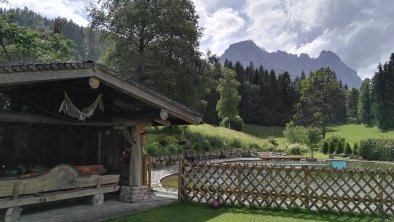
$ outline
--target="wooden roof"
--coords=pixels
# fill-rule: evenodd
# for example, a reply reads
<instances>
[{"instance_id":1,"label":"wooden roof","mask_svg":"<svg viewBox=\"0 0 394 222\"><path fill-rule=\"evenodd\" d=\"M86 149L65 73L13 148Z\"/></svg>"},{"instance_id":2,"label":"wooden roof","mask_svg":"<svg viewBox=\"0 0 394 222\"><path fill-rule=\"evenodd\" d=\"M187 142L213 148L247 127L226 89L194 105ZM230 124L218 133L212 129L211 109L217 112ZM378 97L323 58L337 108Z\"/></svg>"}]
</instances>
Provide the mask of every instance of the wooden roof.
<instances>
[{"instance_id":1,"label":"wooden roof","mask_svg":"<svg viewBox=\"0 0 394 222\"><path fill-rule=\"evenodd\" d=\"M108 86L146 103L154 107L166 110L170 115L192 124L199 124L202 120L202 115L175 101L142 85L131 80L127 76L119 74L107 67L106 66L91 62L85 62L81 63L60 63L38 64L19 65L7 66L0 66L0 86L4 86L39 83L42 82L66 80L78 79L91 77L95 77L101 80L103 84L108 85Z\"/></svg>"}]
</instances>

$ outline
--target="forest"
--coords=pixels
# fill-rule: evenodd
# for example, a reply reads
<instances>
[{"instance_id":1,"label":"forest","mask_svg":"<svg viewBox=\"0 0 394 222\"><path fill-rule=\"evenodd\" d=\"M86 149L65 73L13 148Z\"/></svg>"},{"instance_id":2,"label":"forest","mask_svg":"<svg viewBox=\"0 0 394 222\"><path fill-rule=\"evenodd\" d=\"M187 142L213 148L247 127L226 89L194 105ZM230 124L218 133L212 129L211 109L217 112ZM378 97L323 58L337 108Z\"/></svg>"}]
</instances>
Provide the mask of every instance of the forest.
<instances>
[{"instance_id":1,"label":"forest","mask_svg":"<svg viewBox=\"0 0 394 222\"><path fill-rule=\"evenodd\" d=\"M311 73L302 73L294 79L286 72L280 73L250 64L245 68L238 62L227 61L221 65L218 57L208 52L204 54L199 51L199 41L201 37L201 28L197 23L197 16L192 3L188 1L175 3L170 9L164 2L146 6L143 2L133 6L120 6L109 0L102 6L92 6L89 10L91 22L89 27L82 27L65 18L48 19L26 8L8 10L0 9L0 63L5 65L21 63L46 62L65 62L91 60L99 62L127 75L132 79L140 82L203 113L205 122L241 130L244 122L266 126L283 126L290 122L296 125L320 127L324 136L326 126L338 123L362 123L366 125L375 125L384 130L394 127L394 91L391 87L394 83L394 53L385 64L381 64L371 79L365 79L360 89L350 88L338 81L334 72L325 66ZM177 10L176 16L169 16L158 19L154 16L165 10ZM114 17L124 19L113 22Z\"/></svg>"}]
</instances>

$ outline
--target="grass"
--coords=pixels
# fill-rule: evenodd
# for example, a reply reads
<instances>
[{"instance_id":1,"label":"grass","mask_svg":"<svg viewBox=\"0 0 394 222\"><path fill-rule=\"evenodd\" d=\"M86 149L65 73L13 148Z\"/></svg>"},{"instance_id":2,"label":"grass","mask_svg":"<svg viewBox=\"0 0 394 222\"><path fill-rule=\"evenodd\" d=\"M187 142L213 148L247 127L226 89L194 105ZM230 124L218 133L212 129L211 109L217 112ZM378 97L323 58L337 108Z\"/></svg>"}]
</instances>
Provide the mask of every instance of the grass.
<instances>
[{"instance_id":1,"label":"grass","mask_svg":"<svg viewBox=\"0 0 394 222\"><path fill-rule=\"evenodd\" d=\"M164 178L159 182L161 183L163 187L168 188L178 189L178 176L177 174L175 175L168 176Z\"/></svg>"},{"instance_id":2,"label":"grass","mask_svg":"<svg viewBox=\"0 0 394 222\"><path fill-rule=\"evenodd\" d=\"M285 128L286 127L278 126L262 126L251 124L245 124L244 129L243 127L243 132L252 135L254 135L260 138L266 139L269 137L275 137L275 138L279 144L285 144L286 139L284 138L283 131Z\"/></svg>"},{"instance_id":3,"label":"grass","mask_svg":"<svg viewBox=\"0 0 394 222\"><path fill-rule=\"evenodd\" d=\"M228 129L223 127L217 127L207 124L200 124L202 125L189 126L190 131L194 132L199 133L205 136L211 136L223 138L227 140L228 141L230 141L235 138L239 139L242 143L250 144L254 143L263 146L267 145L268 142L264 139L252 134L237 131Z\"/></svg>"},{"instance_id":4,"label":"grass","mask_svg":"<svg viewBox=\"0 0 394 222\"><path fill-rule=\"evenodd\" d=\"M352 145L357 142L363 139L370 138L380 138L385 137L390 138L394 138L394 129L383 132L376 127L369 127L359 124L344 124L342 125L336 125L329 127L328 134L327 132L326 138L327 138L333 135L338 135L343 137ZM276 126L270 127L261 126L250 124L246 124L243 131L246 133L257 136L261 138L266 138L270 136L274 136L279 144L285 144L286 140L283 134L284 127L280 127Z\"/></svg>"},{"instance_id":5,"label":"grass","mask_svg":"<svg viewBox=\"0 0 394 222\"><path fill-rule=\"evenodd\" d=\"M332 135L338 135L343 137L347 139L345 140L352 145L358 142L362 139L371 138L394 138L394 129L389 130L384 132L380 131L377 127L368 127L363 125L357 124L345 124L343 125L338 125L330 127L329 131L327 134L328 137Z\"/></svg>"},{"instance_id":6,"label":"grass","mask_svg":"<svg viewBox=\"0 0 394 222\"><path fill-rule=\"evenodd\" d=\"M133 215L116 218L108 221L117 222L135 221L144 222L154 222L158 221L163 222L169 221L174 222L182 222L186 221L191 222L233 222L244 221L255 222L259 221L280 222L322 222L326 221L339 222L373 222L390 221L387 219L362 215L363 216L347 215L325 214L320 214L309 213L305 211L283 210L275 210L229 207L224 206L218 209L212 209L207 204L203 204L186 202L178 202L141 212Z\"/></svg>"}]
</instances>

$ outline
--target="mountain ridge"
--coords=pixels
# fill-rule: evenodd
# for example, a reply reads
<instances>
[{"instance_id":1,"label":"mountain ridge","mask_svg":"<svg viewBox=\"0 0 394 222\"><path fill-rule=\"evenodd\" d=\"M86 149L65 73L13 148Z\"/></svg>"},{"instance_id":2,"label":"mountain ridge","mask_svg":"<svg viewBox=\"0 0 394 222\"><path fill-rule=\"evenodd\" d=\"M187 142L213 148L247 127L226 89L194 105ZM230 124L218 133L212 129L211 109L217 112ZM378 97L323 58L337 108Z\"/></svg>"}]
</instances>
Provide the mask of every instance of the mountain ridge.
<instances>
[{"instance_id":1,"label":"mountain ridge","mask_svg":"<svg viewBox=\"0 0 394 222\"><path fill-rule=\"evenodd\" d=\"M303 72L307 75L312 72L322 67L330 67L336 74L338 79L351 88L359 88L362 82L361 78L357 75L357 72L346 65L340 58L340 57L333 52L328 50L323 50L317 58L311 58L307 53L302 53L299 55L292 54L279 50L275 52L267 52L265 49L258 46L251 40L247 40L236 43L230 45L220 57L222 64L226 59L233 62L239 61L244 66L248 66L251 62L257 67L261 65L267 69L273 69L280 72L288 71L293 77L298 76Z\"/></svg>"}]
</instances>

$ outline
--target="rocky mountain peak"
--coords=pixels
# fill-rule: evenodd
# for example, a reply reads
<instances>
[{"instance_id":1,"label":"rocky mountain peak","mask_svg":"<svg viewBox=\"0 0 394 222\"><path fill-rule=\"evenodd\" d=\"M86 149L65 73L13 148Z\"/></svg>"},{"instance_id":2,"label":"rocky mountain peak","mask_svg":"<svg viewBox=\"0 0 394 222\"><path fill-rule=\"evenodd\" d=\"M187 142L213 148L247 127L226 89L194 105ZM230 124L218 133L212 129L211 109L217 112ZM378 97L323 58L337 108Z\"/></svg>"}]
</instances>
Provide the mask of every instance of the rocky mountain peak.
<instances>
[{"instance_id":1,"label":"rocky mountain peak","mask_svg":"<svg viewBox=\"0 0 394 222\"><path fill-rule=\"evenodd\" d=\"M311 58L307 53L301 53L299 56L282 51L272 52L268 52L258 46L252 40L248 40L232 44L225 50L224 54L220 57L222 62L223 62L227 59L235 63L237 61L241 62L243 66L247 66L252 62L255 67L262 66L267 69L273 69L277 71L288 71L293 77L298 76L303 72L308 75L310 73L322 67L329 67L336 72L337 78L350 87L359 88L362 82L361 78L357 74L357 72L349 67L341 61L340 57L331 51L323 50L317 58Z\"/></svg>"}]
</instances>

